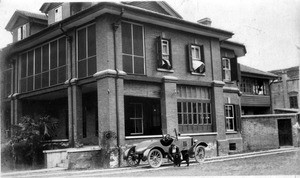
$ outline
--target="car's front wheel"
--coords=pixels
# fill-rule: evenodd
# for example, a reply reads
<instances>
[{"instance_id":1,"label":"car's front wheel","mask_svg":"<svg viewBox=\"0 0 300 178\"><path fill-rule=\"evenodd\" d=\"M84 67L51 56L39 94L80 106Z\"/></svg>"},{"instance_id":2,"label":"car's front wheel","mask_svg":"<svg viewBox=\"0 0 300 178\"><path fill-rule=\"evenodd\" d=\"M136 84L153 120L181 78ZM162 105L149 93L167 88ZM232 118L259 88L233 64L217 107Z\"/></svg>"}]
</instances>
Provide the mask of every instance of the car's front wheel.
<instances>
[{"instance_id":1,"label":"car's front wheel","mask_svg":"<svg viewBox=\"0 0 300 178\"><path fill-rule=\"evenodd\" d=\"M163 161L163 156L160 150L156 149L153 149L149 152L148 157L148 162L151 167L155 168L160 167Z\"/></svg>"},{"instance_id":2,"label":"car's front wheel","mask_svg":"<svg viewBox=\"0 0 300 178\"><path fill-rule=\"evenodd\" d=\"M205 155L205 148L202 146L197 146L195 150L195 158L198 163L202 163L204 161Z\"/></svg>"}]
</instances>

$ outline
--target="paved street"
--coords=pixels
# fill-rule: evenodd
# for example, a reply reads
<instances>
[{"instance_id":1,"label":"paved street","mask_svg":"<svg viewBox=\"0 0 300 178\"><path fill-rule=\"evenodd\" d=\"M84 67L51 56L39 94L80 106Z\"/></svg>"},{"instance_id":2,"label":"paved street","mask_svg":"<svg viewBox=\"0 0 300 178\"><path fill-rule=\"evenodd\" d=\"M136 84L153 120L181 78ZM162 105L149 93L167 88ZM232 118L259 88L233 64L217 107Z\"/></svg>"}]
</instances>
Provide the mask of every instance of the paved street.
<instances>
[{"instance_id":1,"label":"paved street","mask_svg":"<svg viewBox=\"0 0 300 178\"><path fill-rule=\"evenodd\" d=\"M252 155L234 158L230 157L222 159L209 160L200 165L193 162L188 168L185 163L180 167L174 167L171 165L165 165L157 169L149 168L148 166L133 168L124 168L100 170L74 171L51 171L43 173L37 173L12 175L6 174L1 177L109 177L118 176L116 177L124 176L128 177L153 176L222 176L228 176L233 175L237 176L248 175L300 175L300 148L295 149L279 153L267 153L260 155Z\"/></svg>"}]
</instances>

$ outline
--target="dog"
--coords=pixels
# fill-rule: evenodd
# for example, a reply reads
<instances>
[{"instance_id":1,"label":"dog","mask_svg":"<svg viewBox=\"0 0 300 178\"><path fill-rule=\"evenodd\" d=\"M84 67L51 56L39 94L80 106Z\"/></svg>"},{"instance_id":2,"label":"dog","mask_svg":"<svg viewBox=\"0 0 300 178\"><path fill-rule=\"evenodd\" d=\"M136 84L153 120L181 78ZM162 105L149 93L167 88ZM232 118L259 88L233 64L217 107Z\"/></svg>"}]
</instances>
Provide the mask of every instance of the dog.
<instances>
[{"instance_id":1,"label":"dog","mask_svg":"<svg viewBox=\"0 0 300 178\"><path fill-rule=\"evenodd\" d=\"M186 162L187 166L189 166L189 156L188 151L181 151L180 153L179 147L173 144L172 143L169 149L169 156L171 160L172 162L173 160L174 166L174 167L178 166L179 168L181 165L181 163L184 159Z\"/></svg>"}]
</instances>

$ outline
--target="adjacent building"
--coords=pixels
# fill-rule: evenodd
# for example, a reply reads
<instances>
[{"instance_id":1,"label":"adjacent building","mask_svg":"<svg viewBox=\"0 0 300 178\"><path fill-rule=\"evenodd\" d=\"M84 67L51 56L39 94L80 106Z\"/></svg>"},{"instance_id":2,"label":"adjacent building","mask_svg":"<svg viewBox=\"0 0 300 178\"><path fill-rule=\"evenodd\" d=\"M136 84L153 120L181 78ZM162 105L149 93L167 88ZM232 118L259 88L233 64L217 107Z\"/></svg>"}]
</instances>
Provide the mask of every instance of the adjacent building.
<instances>
[{"instance_id":1,"label":"adjacent building","mask_svg":"<svg viewBox=\"0 0 300 178\"><path fill-rule=\"evenodd\" d=\"M273 83L278 77L278 76L272 73L266 72L244 65L240 64L241 75L240 90L242 93L241 99L242 115L250 115L269 114L273 113L271 91L270 92L270 87Z\"/></svg>"},{"instance_id":2,"label":"adjacent building","mask_svg":"<svg viewBox=\"0 0 300 178\"><path fill-rule=\"evenodd\" d=\"M52 138L52 142L66 142L71 147L94 145L103 146L108 132L116 134L116 140L112 146L123 147L149 139L159 138L166 133L174 135L174 128L183 135L190 136L208 143L208 156L227 155L228 153L243 150L240 130L241 96L238 86L240 75L237 58L245 55L246 49L243 44L227 41L233 36L232 32L216 28L210 26L211 21L207 18L194 23L185 20L165 2L132 2L120 3L106 2L92 3L67 2L63 3L45 3L40 9L46 16L17 11L8 23L6 29L12 32L14 41L1 51L1 66L4 66L2 85L2 122L9 138L9 126L17 123L21 116L28 115L34 118L49 115L59 120L56 136ZM263 82L258 85L258 93L263 91L259 90L260 86L268 86ZM243 89L248 91L246 85Z\"/></svg>"},{"instance_id":3,"label":"adjacent building","mask_svg":"<svg viewBox=\"0 0 300 178\"><path fill-rule=\"evenodd\" d=\"M273 103L272 103L276 112L278 113L295 112L299 112L299 66L289 68L270 71L270 72L275 74L279 76L279 79L274 82L271 86L272 95Z\"/></svg>"}]
</instances>

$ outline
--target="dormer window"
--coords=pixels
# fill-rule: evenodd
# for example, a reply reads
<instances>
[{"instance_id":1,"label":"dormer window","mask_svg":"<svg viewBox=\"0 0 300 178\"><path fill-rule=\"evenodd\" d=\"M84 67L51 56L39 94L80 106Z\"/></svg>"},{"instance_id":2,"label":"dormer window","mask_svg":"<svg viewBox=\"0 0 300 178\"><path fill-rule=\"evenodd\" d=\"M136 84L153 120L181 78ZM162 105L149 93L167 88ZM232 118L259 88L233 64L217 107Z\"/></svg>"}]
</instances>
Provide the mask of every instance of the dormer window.
<instances>
[{"instance_id":1,"label":"dormer window","mask_svg":"<svg viewBox=\"0 0 300 178\"><path fill-rule=\"evenodd\" d=\"M62 20L62 6L57 7L54 11L55 15L55 22L57 22L61 20Z\"/></svg>"},{"instance_id":2,"label":"dormer window","mask_svg":"<svg viewBox=\"0 0 300 178\"><path fill-rule=\"evenodd\" d=\"M22 26L18 28L18 41L23 39L27 37L27 33L26 24L22 25Z\"/></svg>"}]
</instances>

